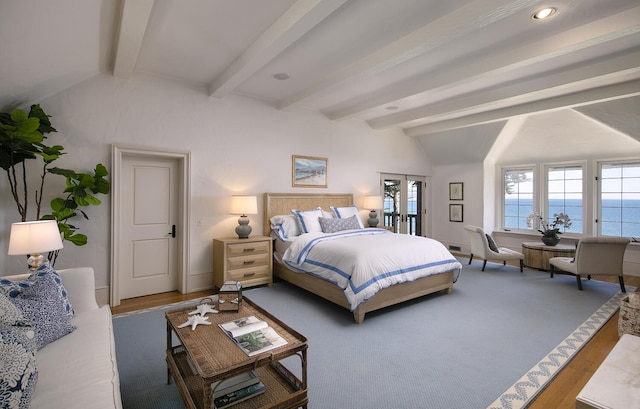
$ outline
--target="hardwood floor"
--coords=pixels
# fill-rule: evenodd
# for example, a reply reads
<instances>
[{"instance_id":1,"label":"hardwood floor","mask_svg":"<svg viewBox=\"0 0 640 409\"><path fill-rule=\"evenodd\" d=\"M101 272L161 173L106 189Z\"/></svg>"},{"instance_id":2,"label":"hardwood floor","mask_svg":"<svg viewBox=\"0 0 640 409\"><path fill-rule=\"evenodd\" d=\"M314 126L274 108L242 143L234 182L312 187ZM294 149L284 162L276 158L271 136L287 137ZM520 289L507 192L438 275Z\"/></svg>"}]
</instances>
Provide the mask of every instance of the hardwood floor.
<instances>
[{"instance_id":1,"label":"hardwood floor","mask_svg":"<svg viewBox=\"0 0 640 409\"><path fill-rule=\"evenodd\" d=\"M618 312L608 322L560 373L554 379L527 408L531 409L575 409L575 398L614 346L618 340ZM184 295L177 292L165 293L125 300L118 306L111 309L113 314L117 314L160 305L192 299L200 299L211 295L211 291L203 291ZM640 287L640 277L626 276L624 282L630 286ZM617 277L594 277L594 280L617 282Z\"/></svg>"}]
</instances>

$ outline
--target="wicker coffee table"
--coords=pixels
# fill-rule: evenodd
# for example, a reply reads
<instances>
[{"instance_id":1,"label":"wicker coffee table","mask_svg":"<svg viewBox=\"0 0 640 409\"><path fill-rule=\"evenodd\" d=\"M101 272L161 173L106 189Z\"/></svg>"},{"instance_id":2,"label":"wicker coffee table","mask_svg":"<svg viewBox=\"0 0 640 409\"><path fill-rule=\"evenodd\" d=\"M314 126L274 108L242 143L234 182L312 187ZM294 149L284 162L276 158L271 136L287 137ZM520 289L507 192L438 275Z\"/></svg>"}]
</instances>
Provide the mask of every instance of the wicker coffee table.
<instances>
[{"instance_id":1,"label":"wicker coffee table","mask_svg":"<svg viewBox=\"0 0 640 409\"><path fill-rule=\"evenodd\" d=\"M166 359L168 367L168 383L173 378L188 408L212 408L211 383L232 377L253 369L259 374L261 382L266 386L266 392L234 405L233 409L276 408L280 409L301 407L306 408L308 402L307 389L307 339L244 296L239 312L227 312L215 314L207 314L212 325L198 325L194 331L190 326L179 328L177 327L187 321L189 312L194 311L194 307L170 311L165 314L167 325L167 346ZM288 344L249 358L217 325L223 323L251 315L268 323L279 335L287 340ZM301 367L297 375L280 363L281 359L295 355L299 357ZM173 333L179 341L178 345L173 345Z\"/></svg>"}]
</instances>

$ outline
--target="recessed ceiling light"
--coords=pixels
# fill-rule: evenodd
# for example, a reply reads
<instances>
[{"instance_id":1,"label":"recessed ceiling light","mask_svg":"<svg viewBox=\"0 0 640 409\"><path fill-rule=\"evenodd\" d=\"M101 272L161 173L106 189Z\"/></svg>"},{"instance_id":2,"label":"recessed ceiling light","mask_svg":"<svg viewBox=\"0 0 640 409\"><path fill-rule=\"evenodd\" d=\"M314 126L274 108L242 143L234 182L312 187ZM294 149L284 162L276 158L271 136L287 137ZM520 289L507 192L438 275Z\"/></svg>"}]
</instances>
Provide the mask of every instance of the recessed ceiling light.
<instances>
[{"instance_id":1,"label":"recessed ceiling light","mask_svg":"<svg viewBox=\"0 0 640 409\"><path fill-rule=\"evenodd\" d=\"M547 18L556 13L557 9L552 7L547 7L549 8L545 8L538 11L532 15L532 19L537 20L541 20Z\"/></svg>"},{"instance_id":2,"label":"recessed ceiling light","mask_svg":"<svg viewBox=\"0 0 640 409\"><path fill-rule=\"evenodd\" d=\"M273 74L273 78L274 78L278 80L286 80L290 78L290 76L286 73L283 72L279 73Z\"/></svg>"},{"instance_id":3,"label":"recessed ceiling light","mask_svg":"<svg viewBox=\"0 0 640 409\"><path fill-rule=\"evenodd\" d=\"M390 111L397 110L398 108L398 106L395 106L391 105L393 106L388 106L384 109L386 109Z\"/></svg>"}]
</instances>

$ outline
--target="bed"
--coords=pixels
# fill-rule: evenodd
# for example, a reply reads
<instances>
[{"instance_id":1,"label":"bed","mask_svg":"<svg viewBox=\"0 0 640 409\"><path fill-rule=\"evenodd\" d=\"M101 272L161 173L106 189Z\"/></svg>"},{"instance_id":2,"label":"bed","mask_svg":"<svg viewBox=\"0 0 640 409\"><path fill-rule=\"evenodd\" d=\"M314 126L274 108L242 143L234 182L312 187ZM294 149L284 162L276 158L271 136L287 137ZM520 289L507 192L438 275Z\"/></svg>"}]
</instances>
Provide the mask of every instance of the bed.
<instances>
[{"instance_id":1,"label":"bed","mask_svg":"<svg viewBox=\"0 0 640 409\"><path fill-rule=\"evenodd\" d=\"M440 291L450 294L463 266L438 242L424 238L418 241L430 242L438 248L433 264L439 266L433 271L425 272L426 276L403 277L403 281L392 285L384 284L372 294L365 295L366 300L353 300L353 294L346 294L347 285L333 283L339 281L323 277L321 273L312 271L308 274L300 271L305 264L293 263L301 260L294 257L305 258L299 254L308 254L300 249L308 250L312 246L321 247L319 243L338 242L337 238L326 239L322 233L311 232L292 238L287 238L286 243L275 237L274 256L274 276L352 311L355 321L359 324L363 322L366 313ZM291 215L291 209L312 209L321 208L327 216L332 206L342 209L353 206L353 194L322 194L264 193L264 234L272 233L272 217L282 215ZM385 240L418 240L416 237L395 234L382 229L360 229L331 233L336 236L359 236L363 239L351 237L347 240L374 240L373 235ZM303 236L306 241L304 244L291 244ZM288 260L283 259L284 254L288 255ZM343 248L349 248L344 244L339 246ZM296 251L292 257L290 253L292 250ZM277 243L286 244L284 248Z\"/></svg>"}]
</instances>

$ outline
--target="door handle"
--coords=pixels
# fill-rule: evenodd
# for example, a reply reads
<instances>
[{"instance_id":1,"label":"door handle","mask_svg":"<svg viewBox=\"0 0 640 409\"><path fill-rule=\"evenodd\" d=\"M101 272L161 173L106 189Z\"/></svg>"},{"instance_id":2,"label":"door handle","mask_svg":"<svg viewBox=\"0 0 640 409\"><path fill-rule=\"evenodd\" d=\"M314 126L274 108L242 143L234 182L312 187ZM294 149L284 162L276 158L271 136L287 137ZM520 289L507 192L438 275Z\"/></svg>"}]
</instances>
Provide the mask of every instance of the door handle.
<instances>
[{"instance_id":1,"label":"door handle","mask_svg":"<svg viewBox=\"0 0 640 409\"><path fill-rule=\"evenodd\" d=\"M167 235L169 235L173 238L177 237L176 236L176 225L174 225L176 224L172 225L171 232Z\"/></svg>"}]
</instances>

